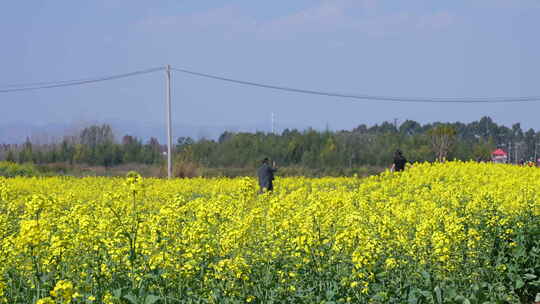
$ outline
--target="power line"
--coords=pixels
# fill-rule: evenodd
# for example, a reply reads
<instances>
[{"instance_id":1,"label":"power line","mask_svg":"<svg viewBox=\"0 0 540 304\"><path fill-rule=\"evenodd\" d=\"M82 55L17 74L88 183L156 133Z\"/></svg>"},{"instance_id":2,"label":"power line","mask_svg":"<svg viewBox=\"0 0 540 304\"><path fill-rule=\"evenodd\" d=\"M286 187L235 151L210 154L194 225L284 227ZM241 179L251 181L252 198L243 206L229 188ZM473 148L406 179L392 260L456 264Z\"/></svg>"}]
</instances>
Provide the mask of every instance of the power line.
<instances>
[{"instance_id":1,"label":"power line","mask_svg":"<svg viewBox=\"0 0 540 304\"><path fill-rule=\"evenodd\" d=\"M95 78L91 78L70 80L57 81L53 82L45 82L11 85L7 86L16 87L18 88L14 88L0 89L0 93L5 93L27 91L55 88L71 86L75 86L118 79L156 72L165 69L162 67L157 67L159 68L154 68L136 71L128 73L114 75Z\"/></svg>"},{"instance_id":2,"label":"power line","mask_svg":"<svg viewBox=\"0 0 540 304\"><path fill-rule=\"evenodd\" d=\"M297 93L362 100L367 101L383 101L406 102L435 103L492 103L540 101L540 96L512 97L474 98L446 98L424 97L405 97L363 94L355 94L303 89L285 86L280 86L250 81L241 80L204 73L178 68L170 68L172 70L183 73L216 80L257 87L284 91ZM158 67L149 69L103 77L56 81L13 84L0 87L0 93L4 93L28 91L81 85L112 80L130 77L143 74L151 73L166 69L163 67Z\"/></svg>"},{"instance_id":3,"label":"power line","mask_svg":"<svg viewBox=\"0 0 540 304\"><path fill-rule=\"evenodd\" d=\"M368 100L384 101L407 102L438 103L491 103L514 102L540 101L540 96L514 97L477 98L434 98L412 97L382 96L378 95L354 94L313 90L295 88L291 87L273 85L249 81L235 79L209 74L192 71L184 69L175 68L171 68L172 70L201 77L224 81L234 83L251 86L271 89L298 93L334 97L347 98L370 101Z\"/></svg>"},{"instance_id":4,"label":"power line","mask_svg":"<svg viewBox=\"0 0 540 304\"><path fill-rule=\"evenodd\" d=\"M76 82L90 80L94 78L81 78L83 79L65 80L55 81L43 82L25 83L13 84L9 84L0 86L0 89L17 88L21 88L39 86L45 86L49 85L62 84Z\"/></svg>"}]
</instances>

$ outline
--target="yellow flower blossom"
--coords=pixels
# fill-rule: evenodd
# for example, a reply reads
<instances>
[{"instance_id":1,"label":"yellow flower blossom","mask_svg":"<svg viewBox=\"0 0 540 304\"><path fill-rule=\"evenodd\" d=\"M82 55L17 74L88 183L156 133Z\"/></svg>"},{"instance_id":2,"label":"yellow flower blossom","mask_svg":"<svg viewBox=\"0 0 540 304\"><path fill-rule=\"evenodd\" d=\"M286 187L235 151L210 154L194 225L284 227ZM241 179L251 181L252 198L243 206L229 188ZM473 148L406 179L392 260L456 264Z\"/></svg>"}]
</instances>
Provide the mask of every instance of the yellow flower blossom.
<instances>
[{"instance_id":1,"label":"yellow flower blossom","mask_svg":"<svg viewBox=\"0 0 540 304\"><path fill-rule=\"evenodd\" d=\"M441 164L418 164L399 175L386 173L365 178L278 178L273 194L258 194L256 180L249 177L231 179L227 178L167 180L146 178L134 172L123 178L84 178L62 177L32 178L0 178L0 303L22 302L53 303L101 302L110 304L123 302L129 291L145 288L150 300L170 291L173 298L204 299L217 304L223 296L234 302L260 302L269 293L282 298L293 297L306 291L324 293L313 288L338 287L335 301L367 303L383 288L392 288L392 280L407 279L408 283L422 281L423 270L429 271L432 281L459 278L460 282L477 282L483 274L477 268L496 276L508 270L510 263L494 266L492 253L503 254L518 251L524 231L537 224L540 213L540 170L503 165L456 162ZM315 299L295 299L308 302Z\"/></svg>"}]
</instances>

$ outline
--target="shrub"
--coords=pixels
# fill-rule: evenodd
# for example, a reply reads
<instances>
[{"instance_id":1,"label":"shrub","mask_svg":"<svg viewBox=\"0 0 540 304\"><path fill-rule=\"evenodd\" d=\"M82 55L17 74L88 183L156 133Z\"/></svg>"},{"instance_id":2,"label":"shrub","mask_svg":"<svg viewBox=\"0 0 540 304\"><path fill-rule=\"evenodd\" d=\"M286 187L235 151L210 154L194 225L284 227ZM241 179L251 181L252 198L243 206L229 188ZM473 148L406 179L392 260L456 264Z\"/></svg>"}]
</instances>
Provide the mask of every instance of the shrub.
<instances>
[{"instance_id":1,"label":"shrub","mask_svg":"<svg viewBox=\"0 0 540 304\"><path fill-rule=\"evenodd\" d=\"M42 174L38 170L35 165L28 163L23 164L19 164L11 162L3 161L5 162L0 162L0 176L8 177L25 176L38 176Z\"/></svg>"}]
</instances>

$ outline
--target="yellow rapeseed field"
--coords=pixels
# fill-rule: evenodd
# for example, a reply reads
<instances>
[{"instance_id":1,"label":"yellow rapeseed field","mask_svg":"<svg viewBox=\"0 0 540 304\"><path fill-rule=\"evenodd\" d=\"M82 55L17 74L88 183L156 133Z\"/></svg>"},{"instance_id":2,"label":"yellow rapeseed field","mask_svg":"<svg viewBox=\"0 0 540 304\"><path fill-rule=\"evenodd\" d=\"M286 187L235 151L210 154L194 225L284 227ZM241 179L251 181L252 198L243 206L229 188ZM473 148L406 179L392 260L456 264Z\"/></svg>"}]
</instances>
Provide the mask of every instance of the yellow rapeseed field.
<instances>
[{"instance_id":1,"label":"yellow rapeseed field","mask_svg":"<svg viewBox=\"0 0 540 304\"><path fill-rule=\"evenodd\" d=\"M450 162L443 164L417 164L403 173L385 173L367 178L277 178L274 193L259 195L254 178L161 180L140 178L136 173L123 178L0 178L0 302L7 303L400 303L532 303L540 292L540 169L505 165Z\"/></svg>"}]
</instances>

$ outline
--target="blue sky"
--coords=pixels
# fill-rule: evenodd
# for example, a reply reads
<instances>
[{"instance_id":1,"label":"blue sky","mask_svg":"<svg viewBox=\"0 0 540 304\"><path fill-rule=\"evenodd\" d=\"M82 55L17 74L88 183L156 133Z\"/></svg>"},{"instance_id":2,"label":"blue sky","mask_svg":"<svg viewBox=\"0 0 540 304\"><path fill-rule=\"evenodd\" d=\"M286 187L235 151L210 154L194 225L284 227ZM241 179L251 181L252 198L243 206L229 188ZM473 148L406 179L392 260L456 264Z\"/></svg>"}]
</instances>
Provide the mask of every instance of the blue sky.
<instances>
[{"instance_id":1,"label":"blue sky","mask_svg":"<svg viewBox=\"0 0 540 304\"><path fill-rule=\"evenodd\" d=\"M53 1L3 1L0 5L0 86L16 83L81 78L121 73L168 64L178 67L235 78L303 88L366 94L420 97L487 97L540 95L540 38L540 2L536 0L404 1L363 0L225 1L187 1L108 0L80 1L57 0ZM272 91L235 85L176 73L173 77L173 121L178 125L270 128L270 113L274 111L278 128L312 126L317 128L350 129L362 123L372 124L395 119L413 119L421 122L444 121L473 121L487 114L503 125L521 121L523 127L540 129L539 103L474 105L468 104L427 104L380 102L364 102ZM164 73L157 73L139 77L86 86L0 95L4 122L43 124L56 123L65 124L95 121L109 122L120 121L138 124L162 124L165 116L164 101ZM182 128L178 127L174 136L182 136Z\"/></svg>"}]
</instances>

